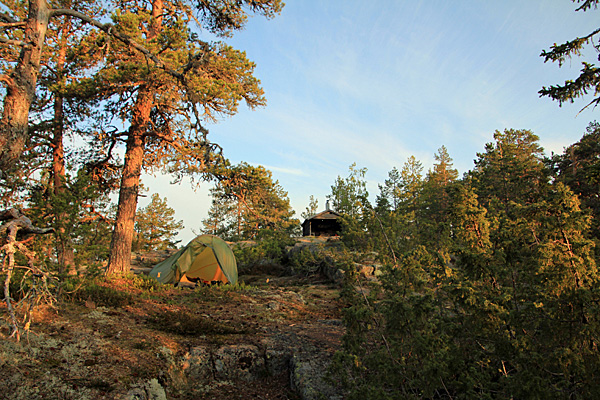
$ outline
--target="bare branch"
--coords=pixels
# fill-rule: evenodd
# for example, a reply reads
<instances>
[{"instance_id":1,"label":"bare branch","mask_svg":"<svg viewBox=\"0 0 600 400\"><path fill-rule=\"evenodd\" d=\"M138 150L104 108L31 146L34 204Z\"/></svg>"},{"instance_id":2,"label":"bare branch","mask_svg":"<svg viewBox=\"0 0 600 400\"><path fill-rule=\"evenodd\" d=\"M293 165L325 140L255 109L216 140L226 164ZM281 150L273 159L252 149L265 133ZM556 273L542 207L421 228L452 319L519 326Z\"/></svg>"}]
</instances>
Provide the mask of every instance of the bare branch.
<instances>
[{"instance_id":1,"label":"bare branch","mask_svg":"<svg viewBox=\"0 0 600 400\"><path fill-rule=\"evenodd\" d=\"M8 45L12 45L24 47L30 46L30 45L20 40L12 40L1 37L0 38L0 43L6 44Z\"/></svg>"},{"instance_id":2,"label":"bare branch","mask_svg":"<svg viewBox=\"0 0 600 400\"><path fill-rule=\"evenodd\" d=\"M6 241L0 249L4 254L2 266L2 273L6 275L4 283L4 300L11 320L12 330L11 337L15 336L18 342L20 340L21 330L13 304L10 292L10 285L13 271L15 267L15 254L18 249L29 258L29 265L32 266L33 258L32 253L17 241L18 232L27 234L31 233L44 234L54 232L54 228L42 229L34 227L30 220L16 208L0 211L0 221L4 222L0 227L0 234L6 233ZM28 323L24 325L24 330L27 331L31 320L29 319Z\"/></svg>"},{"instance_id":3,"label":"bare branch","mask_svg":"<svg viewBox=\"0 0 600 400\"><path fill-rule=\"evenodd\" d=\"M577 115L578 115L589 107L593 105L593 109L594 108L600 104L600 97L597 97L580 110Z\"/></svg>"},{"instance_id":4,"label":"bare branch","mask_svg":"<svg viewBox=\"0 0 600 400\"><path fill-rule=\"evenodd\" d=\"M29 234L45 234L54 232L54 228L38 228L34 226L29 218L28 218L15 208L14 208L0 212L0 221L10 221L0 226L0 235L7 231L9 231L16 228L20 233Z\"/></svg>"},{"instance_id":5,"label":"bare branch","mask_svg":"<svg viewBox=\"0 0 600 400\"><path fill-rule=\"evenodd\" d=\"M0 221L4 221L12 219L16 219L19 218L20 213L17 209L13 208L10 209L2 211L0 211Z\"/></svg>"},{"instance_id":6,"label":"bare branch","mask_svg":"<svg viewBox=\"0 0 600 400\"><path fill-rule=\"evenodd\" d=\"M6 84L8 86L9 86L15 83L14 82L13 80L10 76L3 74L1 75L0 76L0 82L2 82Z\"/></svg>"},{"instance_id":7,"label":"bare branch","mask_svg":"<svg viewBox=\"0 0 600 400\"><path fill-rule=\"evenodd\" d=\"M4 23L0 23L0 28L8 29L13 28L24 28L26 24L26 22L22 21L24 22L14 22Z\"/></svg>"}]
</instances>

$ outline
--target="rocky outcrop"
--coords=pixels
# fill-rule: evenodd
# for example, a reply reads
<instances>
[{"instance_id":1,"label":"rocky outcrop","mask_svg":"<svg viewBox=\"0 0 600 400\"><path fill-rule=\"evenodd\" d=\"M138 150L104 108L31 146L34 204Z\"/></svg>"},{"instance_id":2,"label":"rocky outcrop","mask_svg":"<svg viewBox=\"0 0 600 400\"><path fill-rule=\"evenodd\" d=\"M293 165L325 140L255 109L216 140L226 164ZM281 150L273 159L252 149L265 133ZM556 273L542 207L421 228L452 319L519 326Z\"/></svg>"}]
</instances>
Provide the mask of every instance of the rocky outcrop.
<instances>
[{"instance_id":1,"label":"rocky outcrop","mask_svg":"<svg viewBox=\"0 0 600 400\"><path fill-rule=\"evenodd\" d=\"M177 357L172 351L165 347L161 349L161 356L168 366L165 377L170 383L171 389L189 394L191 390L200 394L220 385L255 382L269 376L286 375L289 379L290 388L304 400L316 400L324 398L338 400L344 399L337 390L324 380L333 353L326 342L322 347L306 340L307 335L306 328L298 327L298 333L274 333L256 344L242 344L215 346L196 346L182 356ZM332 329L330 321L321 321ZM150 399L150 397L135 397L141 400ZM142 391L138 388L136 394Z\"/></svg>"},{"instance_id":2,"label":"rocky outcrop","mask_svg":"<svg viewBox=\"0 0 600 400\"><path fill-rule=\"evenodd\" d=\"M294 274L300 274L321 273L331 281L341 284L343 281L345 272L340 267L340 258L342 258L342 243L337 239L332 238L326 239L316 238L304 239L299 241L293 246L288 249L288 258L292 259L296 258L307 259L309 263L303 263L300 270L292 270L287 272ZM377 280L382 268L381 264L377 263L378 254L374 252L359 255L362 261L353 263L356 272L368 280ZM304 257L302 253L307 253Z\"/></svg>"},{"instance_id":3,"label":"rocky outcrop","mask_svg":"<svg viewBox=\"0 0 600 400\"><path fill-rule=\"evenodd\" d=\"M152 379L131 389L123 399L124 400L168 400L164 389L160 384L157 379Z\"/></svg>"},{"instance_id":4,"label":"rocky outcrop","mask_svg":"<svg viewBox=\"0 0 600 400\"><path fill-rule=\"evenodd\" d=\"M331 360L327 357L319 356L312 354L301 353L293 356L290 360L290 384L293 391L299 395L302 400L317 400L321 399L338 400L342 400L343 396L338 390L327 382L324 378L328 369Z\"/></svg>"},{"instance_id":5,"label":"rocky outcrop","mask_svg":"<svg viewBox=\"0 0 600 400\"><path fill-rule=\"evenodd\" d=\"M182 356L177 357L167 348L161 348L161 355L167 362L168 367L166 372L167 378L175 390L188 392L192 390L203 392L216 385L243 382L252 382L263 378L269 375L278 375L284 373L288 373L290 354L283 351L250 344L239 344L235 345L225 345L216 347L200 346L194 347L188 352Z\"/></svg>"}]
</instances>

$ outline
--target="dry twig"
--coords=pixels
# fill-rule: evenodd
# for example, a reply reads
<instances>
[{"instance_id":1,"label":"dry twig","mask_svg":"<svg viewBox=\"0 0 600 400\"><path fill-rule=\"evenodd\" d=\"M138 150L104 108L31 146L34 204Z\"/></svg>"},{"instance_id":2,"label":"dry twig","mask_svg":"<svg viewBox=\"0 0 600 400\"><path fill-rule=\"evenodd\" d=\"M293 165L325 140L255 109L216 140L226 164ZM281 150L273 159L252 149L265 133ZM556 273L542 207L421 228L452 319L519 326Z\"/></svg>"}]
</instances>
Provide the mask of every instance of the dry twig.
<instances>
[{"instance_id":1,"label":"dry twig","mask_svg":"<svg viewBox=\"0 0 600 400\"><path fill-rule=\"evenodd\" d=\"M46 284L48 275L35 266L35 255L25 247L23 243L17 240L24 235L26 240L28 235L35 234L45 234L54 232L54 228L45 228L45 229L34 227L30 219L24 215L18 210L14 208L0 212L0 222L4 222L0 227L0 235L6 235L6 241L0 248L0 252L4 254L2 265L2 272L6 274L4 282L4 298L11 323L11 337L15 337L18 342L22 332L18 320L10 291L10 285L15 267L15 254L19 251L29 259L29 263L27 267L23 267L37 277L41 277L43 285L41 293L43 297L48 293ZM35 296L35 293L29 293L25 295L23 300L27 300L31 296L32 298L24 318L24 330L27 330L31 321L31 309L37 303L39 296ZM36 291L35 285L31 290Z\"/></svg>"}]
</instances>

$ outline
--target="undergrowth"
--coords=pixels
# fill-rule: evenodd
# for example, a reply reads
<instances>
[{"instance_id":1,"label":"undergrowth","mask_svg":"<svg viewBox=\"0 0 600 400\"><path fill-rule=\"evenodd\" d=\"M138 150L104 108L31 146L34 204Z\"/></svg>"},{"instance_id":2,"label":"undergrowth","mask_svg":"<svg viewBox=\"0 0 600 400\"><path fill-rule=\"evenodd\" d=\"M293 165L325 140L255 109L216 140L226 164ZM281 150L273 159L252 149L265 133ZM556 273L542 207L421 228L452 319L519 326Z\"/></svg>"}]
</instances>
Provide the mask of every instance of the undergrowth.
<instances>
[{"instance_id":1,"label":"undergrowth","mask_svg":"<svg viewBox=\"0 0 600 400\"><path fill-rule=\"evenodd\" d=\"M80 303L88 301L92 301L96 306L115 307L115 308L133 304L134 299L131 293L108 286L99 279L88 280L79 278L69 278L61 284L60 295L60 299L67 302L76 303Z\"/></svg>"},{"instance_id":2,"label":"undergrowth","mask_svg":"<svg viewBox=\"0 0 600 400\"><path fill-rule=\"evenodd\" d=\"M251 245L237 245L232 248L235 255L240 273L251 271L262 265L284 265L287 261L287 257L288 253L287 248L294 245L295 240L289 236L275 233L268 235L266 234Z\"/></svg>"},{"instance_id":3,"label":"undergrowth","mask_svg":"<svg viewBox=\"0 0 600 400\"><path fill-rule=\"evenodd\" d=\"M69 277L64 280L60 286L59 291L59 298L68 302L79 302L92 301L97 306L114 307L116 308L134 304L137 298L146 294L159 293L170 289L169 285L163 285L154 279L143 275L130 275L122 277L111 277L107 278L99 277L94 278L74 277Z\"/></svg>"}]
</instances>

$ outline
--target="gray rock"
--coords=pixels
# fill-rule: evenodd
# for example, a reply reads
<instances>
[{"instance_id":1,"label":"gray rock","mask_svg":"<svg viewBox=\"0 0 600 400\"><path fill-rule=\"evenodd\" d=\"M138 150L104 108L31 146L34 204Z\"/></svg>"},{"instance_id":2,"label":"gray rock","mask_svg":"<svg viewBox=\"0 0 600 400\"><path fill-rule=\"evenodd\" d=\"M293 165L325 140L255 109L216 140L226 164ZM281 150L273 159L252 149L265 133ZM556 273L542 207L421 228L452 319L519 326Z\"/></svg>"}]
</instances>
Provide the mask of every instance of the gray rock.
<instances>
[{"instance_id":1,"label":"gray rock","mask_svg":"<svg viewBox=\"0 0 600 400\"><path fill-rule=\"evenodd\" d=\"M213 369L212 354L204 347L195 347L191 349L189 354L184 358L187 363L187 369L185 372L191 382L197 382L203 384L208 383L213 380L214 373Z\"/></svg>"},{"instance_id":2,"label":"gray rock","mask_svg":"<svg viewBox=\"0 0 600 400\"><path fill-rule=\"evenodd\" d=\"M216 380L227 381L240 381L250 382L265 376L266 372L265 359L261 351L256 346L247 344L224 346L220 348L213 354L214 372Z\"/></svg>"},{"instance_id":3,"label":"gray rock","mask_svg":"<svg viewBox=\"0 0 600 400\"><path fill-rule=\"evenodd\" d=\"M300 355L295 355L291 358L290 365L290 384L292 389L300 396L302 400L319 400L323 399L336 400L342 400L343 396L335 388L325 381L325 375L330 362L329 358L321 357L314 354L304 354Z\"/></svg>"},{"instance_id":4,"label":"gray rock","mask_svg":"<svg viewBox=\"0 0 600 400\"><path fill-rule=\"evenodd\" d=\"M160 384L157 379L152 379L130 390L125 397L124 400L167 400L166 394L164 388Z\"/></svg>"},{"instance_id":5,"label":"gray rock","mask_svg":"<svg viewBox=\"0 0 600 400\"><path fill-rule=\"evenodd\" d=\"M285 350L267 349L265 353L265 357L266 367L268 374L273 376L278 375L289 372L289 366L291 357L291 353Z\"/></svg>"}]
</instances>

